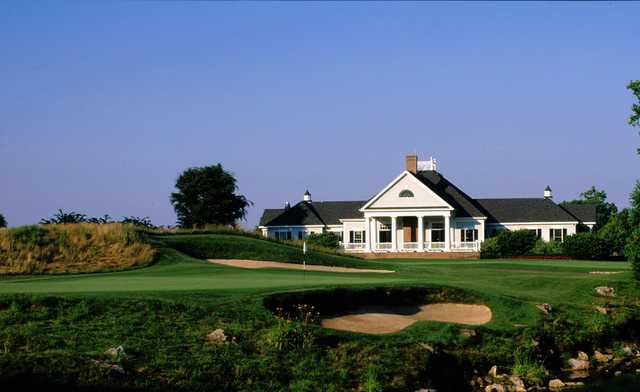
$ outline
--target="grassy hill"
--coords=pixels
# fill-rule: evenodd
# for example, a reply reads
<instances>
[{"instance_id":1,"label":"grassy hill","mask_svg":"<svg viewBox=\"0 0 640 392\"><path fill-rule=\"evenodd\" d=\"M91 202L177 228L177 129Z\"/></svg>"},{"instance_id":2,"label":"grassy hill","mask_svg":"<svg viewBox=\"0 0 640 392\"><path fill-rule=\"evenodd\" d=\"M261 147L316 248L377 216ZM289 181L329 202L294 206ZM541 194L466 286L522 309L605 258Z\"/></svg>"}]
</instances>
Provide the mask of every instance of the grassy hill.
<instances>
[{"instance_id":1,"label":"grassy hill","mask_svg":"<svg viewBox=\"0 0 640 392\"><path fill-rule=\"evenodd\" d=\"M226 234L177 234L154 236L168 246L190 256L201 259L240 259L274 261L301 264L304 260L309 264L360 268L382 268L379 263L371 263L358 258L346 255L341 255L315 250L310 250L304 255L301 246L297 246L249 236Z\"/></svg>"},{"instance_id":2,"label":"grassy hill","mask_svg":"<svg viewBox=\"0 0 640 392\"><path fill-rule=\"evenodd\" d=\"M149 265L153 260L156 251L146 240L145 236L131 225L115 224L102 225L84 223L80 224L40 225L23 226L9 229L0 229L0 274L67 273L114 271Z\"/></svg>"},{"instance_id":3,"label":"grassy hill","mask_svg":"<svg viewBox=\"0 0 640 392\"><path fill-rule=\"evenodd\" d=\"M21 384L119 390L321 390L360 391L371 390L400 391L434 388L440 391L460 391L468 387L467 381L487 372L492 365L498 365L502 372L521 372L528 386L540 381L545 369L554 377L560 375L559 370L580 349L591 355L595 349L617 348L640 340L640 289L633 280L629 264L593 261L470 260L402 260L366 261L334 254L312 253L314 262L332 265L393 268L396 274L354 274L268 269L248 270L207 263L204 258L239 258L296 262L302 259L299 247L233 234L150 235L149 243L157 253L155 263L145 268L99 274L22 276L0 278L0 382L4 385ZM317 323L279 316L264 305L270 301L294 302L324 301L335 311L346 301L365 301L372 289L381 294L416 287L442 293L442 301L470 299L490 306L494 317L488 324L473 327L422 320L395 334L374 336L322 329ZM594 287L607 285L617 290L614 299L595 296ZM227 340L215 343L206 336L218 328L223 330ZM113 357L105 353L106 349L123 345L126 354ZM554 308L547 316L535 306L547 302ZM606 306L612 311L606 316L593 310L595 306ZM589 274L594 271L617 272L605 275ZM470 336L462 332L471 328L475 334Z\"/></svg>"}]
</instances>

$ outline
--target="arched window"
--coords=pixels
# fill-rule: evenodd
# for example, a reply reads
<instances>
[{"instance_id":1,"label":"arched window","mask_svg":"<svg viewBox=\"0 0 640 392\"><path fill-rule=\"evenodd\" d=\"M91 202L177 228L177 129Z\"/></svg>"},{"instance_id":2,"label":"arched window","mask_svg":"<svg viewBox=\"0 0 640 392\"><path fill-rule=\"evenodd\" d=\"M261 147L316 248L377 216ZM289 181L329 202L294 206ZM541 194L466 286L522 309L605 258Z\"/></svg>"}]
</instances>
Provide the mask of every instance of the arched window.
<instances>
[{"instance_id":1,"label":"arched window","mask_svg":"<svg viewBox=\"0 0 640 392\"><path fill-rule=\"evenodd\" d=\"M414 197L414 195L412 191L408 190L404 190L400 192L399 197Z\"/></svg>"}]
</instances>

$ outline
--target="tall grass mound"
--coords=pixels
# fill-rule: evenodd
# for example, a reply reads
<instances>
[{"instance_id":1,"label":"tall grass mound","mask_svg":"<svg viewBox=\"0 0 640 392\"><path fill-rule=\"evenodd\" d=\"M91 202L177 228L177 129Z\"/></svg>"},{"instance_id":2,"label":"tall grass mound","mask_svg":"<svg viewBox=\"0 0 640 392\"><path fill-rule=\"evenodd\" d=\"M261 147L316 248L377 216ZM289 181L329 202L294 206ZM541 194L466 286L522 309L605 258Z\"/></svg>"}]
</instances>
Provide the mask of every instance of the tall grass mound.
<instances>
[{"instance_id":1,"label":"tall grass mound","mask_svg":"<svg viewBox=\"0 0 640 392\"><path fill-rule=\"evenodd\" d=\"M86 223L78 224L44 225L33 225L7 229L0 229L0 274L68 273L113 271L146 265L152 262L155 252L152 246L145 241L143 234L130 225L118 224L106 224L102 225Z\"/></svg>"},{"instance_id":2,"label":"tall grass mound","mask_svg":"<svg viewBox=\"0 0 640 392\"><path fill-rule=\"evenodd\" d=\"M353 257L321 252L314 250L308 251L306 255L303 254L302 247L273 241L236 235L210 234L168 235L160 237L165 244L181 252L193 257L203 259L240 259L284 262L302 264L303 260L309 264L346 267L386 268L385 267Z\"/></svg>"}]
</instances>

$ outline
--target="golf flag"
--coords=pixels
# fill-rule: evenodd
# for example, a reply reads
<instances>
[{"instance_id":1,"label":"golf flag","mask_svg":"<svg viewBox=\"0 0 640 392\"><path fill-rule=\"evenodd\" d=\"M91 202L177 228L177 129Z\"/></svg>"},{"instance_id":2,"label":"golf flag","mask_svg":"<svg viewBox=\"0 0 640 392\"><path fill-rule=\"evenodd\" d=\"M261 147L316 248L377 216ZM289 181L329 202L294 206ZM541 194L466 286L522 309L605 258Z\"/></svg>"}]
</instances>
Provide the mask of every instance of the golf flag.
<instances>
[{"instance_id":1,"label":"golf flag","mask_svg":"<svg viewBox=\"0 0 640 392\"><path fill-rule=\"evenodd\" d=\"M306 241L303 241L303 268L306 272L306 263L304 255L306 255L307 251L307 246Z\"/></svg>"}]
</instances>

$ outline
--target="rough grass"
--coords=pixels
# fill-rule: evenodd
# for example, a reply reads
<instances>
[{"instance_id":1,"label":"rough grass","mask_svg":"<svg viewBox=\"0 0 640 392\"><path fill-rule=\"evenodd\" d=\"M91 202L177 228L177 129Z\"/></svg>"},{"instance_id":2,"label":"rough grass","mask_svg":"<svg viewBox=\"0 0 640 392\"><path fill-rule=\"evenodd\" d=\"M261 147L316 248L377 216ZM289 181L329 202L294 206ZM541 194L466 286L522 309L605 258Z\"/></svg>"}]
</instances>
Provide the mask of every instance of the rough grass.
<instances>
[{"instance_id":1,"label":"rough grass","mask_svg":"<svg viewBox=\"0 0 640 392\"><path fill-rule=\"evenodd\" d=\"M274 261L302 264L303 259L309 264L313 264L331 266L373 268L383 268L377 263L366 262L361 259L348 256L328 253L310 249L305 256L301 246L276 242L259 238L248 237L239 235L221 234L185 234L179 235L155 236L172 248L193 257L204 259L240 259Z\"/></svg>"},{"instance_id":2,"label":"rough grass","mask_svg":"<svg viewBox=\"0 0 640 392\"><path fill-rule=\"evenodd\" d=\"M147 265L153 261L155 250L133 226L120 224L108 224L102 225L83 223L81 224L46 225L25 226L9 229L0 229L0 274L76 273L114 271Z\"/></svg>"}]
</instances>

